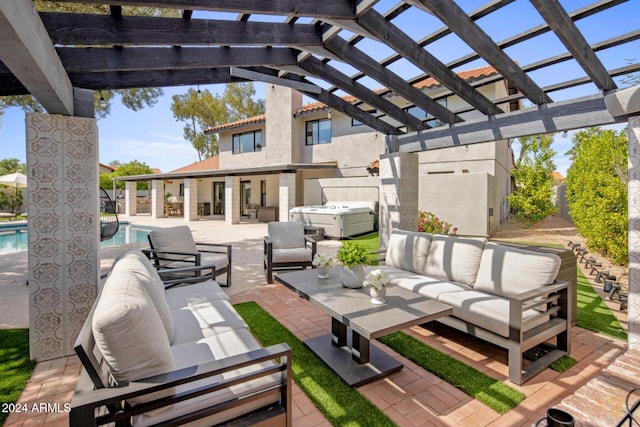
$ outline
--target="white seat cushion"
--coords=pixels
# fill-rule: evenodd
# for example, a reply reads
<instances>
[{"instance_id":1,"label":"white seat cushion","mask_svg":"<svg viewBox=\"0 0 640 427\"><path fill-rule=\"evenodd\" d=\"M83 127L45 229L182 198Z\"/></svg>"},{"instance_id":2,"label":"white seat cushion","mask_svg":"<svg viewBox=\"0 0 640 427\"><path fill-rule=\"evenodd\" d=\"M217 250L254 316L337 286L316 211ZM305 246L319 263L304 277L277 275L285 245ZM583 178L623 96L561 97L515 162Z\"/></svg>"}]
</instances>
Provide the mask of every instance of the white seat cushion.
<instances>
[{"instance_id":1,"label":"white seat cushion","mask_svg":"<svg viewBox=\"0 0 640 427\"><path fill-rule=\"evenodd\" d=\"M174 346L171 349L178 369L206 363L261 348L247 329L241 329L222 333L214 337L205 338L198 341ZM134 417L134 426L148 426L178 416L189 414L229 400L246 396L257 390L261 390L279 384L279 377L276 373L267 377L225 388L218 391L172 405L166 411L151 415L145 414ZM248 402L235 409L197 421L192 425L201 426L210 426L247 413L253 410L278 401L278 395L271 395L252 402ZM246 367L190 384L177 387L175 391L180 392L192 389L196 387L219 382L223 378L227 379L252 372L257 369L270 366L269 361L258 365Z\"/></svg>"},{"instance_id":2,"label":"white seat cushion","mask_svg":"<svg viewBox=\"0 0 640 427\"><path fill-rule=\"evenodd\" d=\"M311 261L312 250L307 248L301 247L303 248L298 248L282 249L274 249L272 255L272 259L274 263L295 262L302 262Z\"/></svg>"},{"instance_id":3,"label":"white seat cushion","mask_svg":"<svg viewBox=\"0 0 640 427\"><path fill-rule=\"evenodd\" d=\"M221 289L217 282L211 280L202 282L179 286L175 286L170 288L165 291L165 295L170 309L177 309L202 303L206 303L212 300L229 300L229 296Z\"/></svg>"},{"instance_id":4,"label":"white seat cushion","mask_svg":"<svg viewBox=\"0 0 640 427\"><path fill-rule=\"evenodd\" d=\"M543 253L511 247L488 241L483 252L477 278L474 289L500 296L514 296L553 283L557 276L561 261L557 255L550 253Z\"/></svg>"},{"instance_id":5,"label":"white seat cushion","mask_svg":"<svg viewBox=\"0 0 640 427\"><path fill-rule=\"evenodd\" d=\"M386 265L421 274L424 270L432 238L430 234L419 232L413 232L394 229L391 234L389 240L385 259Z\"/></svg>"},{"instance_id":6,"label":"white seat cushion","mask_svg":"<svg viewBox=\"0 0 640 427\"><path fill-rule=\"evenodd\" d=\"M200 265L214 265L217 270L227 267L229 265L228 258L226 254L200 252ZM195 258L190 256L190 261L168 261L162 264L161 268L174 268L193 267L195 266L194 262ZM193 276L193 272L183 273L189 276ZM176 258L173 255L172 258ZM202 271L206 273L206 270Z\"/></svg>"},{"instance_id":7,"label":"white seat cushion","mask_svg":"<svg viewBox=\"0 0 640 427\"><path fill-rule=\"evenodd\" d=\"M378 268L390 276L390 285L398 286L411 291L415 292L432 299L437 299L440 294L447 292L455 292L468 291L473 289L472 287L454 282L438 278L433 278L393 267L384 266L378 267L367 267L367 272Z\"/></svg>"},{"instance_id":8,"label":"white seat cushion","mask_svg":"<svg viewBox=\"0 0 640 427\"><path fill-rule=\"evenodd\" d=\"M242 328L248 329L247 325L234 309L229 301L225 299L191 304L187 307L171 311L176 327L174 338L171 344L173 346L184 343L197 341L203 338L214 336L233 330Z\"/></svg>"},{"instance_id":9,"label":"white seat cushion","mask_svg":"<svg viewBox=\"0 0 640 427\"><path fill-rule=\"evenodd\" d=\"M445 235L440 235L434 234L429 249L429 253L425 265L424 274L431 277L444 279L472 286L476 279L483 250L486 240L485 238L469 238Z\"/></svg>"},{"instance_id":10,"label":"white seat cushion","mask_svg":"<svg viewBox=\"0 0 640 427\"><path fill-rule=\"evenodd\" d=\"M268 234L272 242L274 249L288 249L305 247L304 228L303 222L293 221L291 222L270 222L268 225Z\"/></svg>"},{"instance_id":11,"label":"white seat cushion","mask_svg":"<svg viewBox=\"0 0 640 427\"><path fill-rule=\"evenodd\" d=\"M438 299L441 302L452 306L453 310L452 315L458 318L507 338L509 337L509 301L502 297L496 296L482 292L471 290L472 291L443 293ZM545 315L524 329L523 332L536 326L545 323L549 321L549 315ZM529 319L541 313L533 308L523 313L523 320Z\"/></svg>"}]
</instances>

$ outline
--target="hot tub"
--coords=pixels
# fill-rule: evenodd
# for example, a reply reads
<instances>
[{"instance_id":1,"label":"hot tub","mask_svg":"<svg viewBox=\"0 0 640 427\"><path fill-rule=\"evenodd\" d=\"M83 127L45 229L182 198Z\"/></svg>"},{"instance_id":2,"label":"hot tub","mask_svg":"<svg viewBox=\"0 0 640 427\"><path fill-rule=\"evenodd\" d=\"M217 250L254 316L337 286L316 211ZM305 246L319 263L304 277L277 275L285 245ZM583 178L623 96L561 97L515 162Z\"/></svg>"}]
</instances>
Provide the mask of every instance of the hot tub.
<instances>
[{"instance_id":1,"label":"hot tub","mask_svg":"<svg viewBox=\"0 0 640 427\"><path fill-rule=\"evenodd\" d=\"M374 209L375 204L370 202L327 202L327 205L307 206L295 207L289 211L290 220L303 222L306 226L321 227L324 229L324 235L329 238L341 239L374 231L375 217L376 213Z\"/></svg>"}]
</instances>

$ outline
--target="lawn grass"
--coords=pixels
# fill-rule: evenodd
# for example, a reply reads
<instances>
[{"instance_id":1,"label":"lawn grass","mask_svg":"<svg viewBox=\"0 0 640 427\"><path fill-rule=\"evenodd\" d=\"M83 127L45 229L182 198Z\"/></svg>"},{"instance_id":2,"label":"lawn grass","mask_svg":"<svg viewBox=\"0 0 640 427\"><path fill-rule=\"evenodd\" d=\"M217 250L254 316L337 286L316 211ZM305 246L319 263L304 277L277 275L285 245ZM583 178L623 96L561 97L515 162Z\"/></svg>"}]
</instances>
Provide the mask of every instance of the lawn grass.
<instances>
[{"instance_id":1,"label":"lawn grass","mask_svg":"<svg viewBox=\"0 0 640 427\"><path fill-rule=\"evenodd\" d=\"M351 240L357 241L359 243L363 244L370 253L379 251L379 232L374 232L369 234L357 237ZM378 254L370 254L368 265L378 265L378 261L381 255Z\"/></svg>"},{"instance_id":2,"label":"lawn grass","mask_svg":"<svg viewBox=\"0 0 640 427\"><path fill-rule=\"evenodd\" d=\"M524 394L446 354L432 348L418 340L402 332L397 332L378 339L383 343L402 355L450 384L454 385L462 391L493 409L500 414L504 414L516 406L526 398Z\"/></svg>"},{"instance_id":3,"label":"lawn grass","mask_svg":"<svg viewBox=\"0 0 640 427\"><path fill-rule=\"evenodd\" d=\"M0 375L0 404L15 403L18 399L35 366L35 362L29 359L29 340L28 329L6 329L0 330ZM7 411L0 411L0 426L4 423L8 415Z\"/></svg>"},{"instance_id":4,"label":"lawn grass","mask_svg":"<svg viewBox=\"0 0 640 427\"><path fill-rule=\"evenodd\" d=\"M284 342L292 348L292 375L293 379L312 401L329 421L333 426L395 426L394 422L378 408L354 388L348 386L294 335L255 302L235 304L235 308L248 324L251 331L264 347Z\"/></svg>"}]
</instances>

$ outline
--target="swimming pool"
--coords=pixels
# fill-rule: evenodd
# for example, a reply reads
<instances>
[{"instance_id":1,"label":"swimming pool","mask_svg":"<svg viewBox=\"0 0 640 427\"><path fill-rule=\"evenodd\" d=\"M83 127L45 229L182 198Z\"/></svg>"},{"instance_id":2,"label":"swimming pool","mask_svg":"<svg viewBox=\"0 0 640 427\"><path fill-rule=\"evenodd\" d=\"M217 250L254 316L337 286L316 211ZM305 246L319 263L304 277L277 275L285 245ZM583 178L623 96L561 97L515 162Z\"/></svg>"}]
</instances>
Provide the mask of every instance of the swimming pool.
<instances>
[{"instance_id":1,"label":"swimming pool","mask_svg":"<svg viewBox=\"0 0 640 427\"><path fill-rule=\"evenodd\" d=\"M153 227L144 227L121 223L118 231L113 238L101 242L101 247L109 247L132 243L146 243L149 232L153 230ZM13 226L0 228L0 252L8 252L28 249L28 237L26 224L21 224Z\"/></svg>"}]
</instances>

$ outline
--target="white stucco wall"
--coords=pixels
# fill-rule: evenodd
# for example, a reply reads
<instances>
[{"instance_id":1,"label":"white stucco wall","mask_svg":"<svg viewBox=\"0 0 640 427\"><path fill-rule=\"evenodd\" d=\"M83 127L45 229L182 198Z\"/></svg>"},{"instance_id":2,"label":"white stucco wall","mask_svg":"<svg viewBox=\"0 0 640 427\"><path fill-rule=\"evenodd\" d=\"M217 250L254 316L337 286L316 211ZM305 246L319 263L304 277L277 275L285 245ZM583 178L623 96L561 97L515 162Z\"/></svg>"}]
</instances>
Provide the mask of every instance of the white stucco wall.
<instances>
[{"instance_id":1,"label":"white stucco wall","mask_svg":"<svg viewBox=\"0 0 640 427\"><path fill-rule=\"evenodd\" d=\"M304 205L320 205L328 201L379 201L379 189L380 181L379 177L352 177L350 178L332 178L306 179L304 182Z\"/></svg>"}]
</instances>

